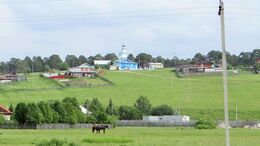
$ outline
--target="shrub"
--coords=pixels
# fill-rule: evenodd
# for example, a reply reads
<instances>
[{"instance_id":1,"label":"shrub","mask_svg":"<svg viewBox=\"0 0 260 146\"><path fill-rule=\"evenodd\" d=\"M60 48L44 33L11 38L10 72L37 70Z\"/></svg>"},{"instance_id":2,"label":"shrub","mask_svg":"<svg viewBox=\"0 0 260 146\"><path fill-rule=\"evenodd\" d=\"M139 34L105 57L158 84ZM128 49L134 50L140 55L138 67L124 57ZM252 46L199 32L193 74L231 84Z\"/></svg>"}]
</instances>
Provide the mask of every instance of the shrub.
<instances>
[{"instance_id":1,"label":"shrub","mask_svg":"<svg viewBox=\"0 0 260 146\"><path fill-rule=\"evenodd\" d=\"M151 106L150 102L147 97L143 96L140 96L136 101L136 103L134 105L136 108L140 110L143 115L148 115L150 114Z\"/></svg>"},{"instance_id":2,"label":"shrub","mask_svg":"<svg viewBox=\"0 0 260 146\"><path fill-rule=\"evenodd\" d=\"M118 117L113 115L114 116L108 116L107 121L108 124L112 124L112 127L115 128L116 127L116 123L118 119Z\"/></svg>"},{"instance_id":3,"label":"shrub","mask_svg":"<svg viewBox=\"0 0 260 146\"><path fill-rule=\"evenodd\" d=\"M72 142L68 142L65 140L54 139L47 141L43 141L35 145L38 146L78 146L76 143Z\"/></svg>"},{"instance_id":4,"label":"shrub","mask_svg":"<svg viewBox=\"0 0 260 146\"><path fill-rule=\"evenodd\" d=\"M196 122L195 127L197 129L216 129L217 125L215 121L211 119L207 118L208 119L201 119Z\"/></svg>"},{"instance_id":5,"label":"shrub","mask_svg":"<svg viewBox=\"0 0 260 146\"><path fill-rule=\"evenodd\" d=\"M160 116L165 115L173 115L174 113L174 111L172 107L168 105L164 104L153 108L152 107L151 114L154 115Z\"/></svg>"}]
</instances>

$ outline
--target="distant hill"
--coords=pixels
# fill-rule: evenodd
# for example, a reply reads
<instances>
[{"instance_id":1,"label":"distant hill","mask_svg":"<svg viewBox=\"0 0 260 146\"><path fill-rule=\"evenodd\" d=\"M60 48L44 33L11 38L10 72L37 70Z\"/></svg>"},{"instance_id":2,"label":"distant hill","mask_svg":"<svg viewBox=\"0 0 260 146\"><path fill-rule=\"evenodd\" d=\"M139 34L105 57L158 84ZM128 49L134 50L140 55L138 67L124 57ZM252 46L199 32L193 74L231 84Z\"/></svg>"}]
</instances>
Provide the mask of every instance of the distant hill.
<instances>
[{"instance_id":1,"label":"distant hill","mask_svg":"<svg viewBox=\"0 0 260 146\"><path fill-rule=\"evenodd\" d=\"M115 86L109 86L93 88L58 88L61 86L54 82L40 79L37 75L28 75L28 81L7 85L0 85L0 103L5 105L16 104L20 102L32 102L44 100L45 101L50 100L61 99L65 97L76 97L82 104L87 99L98 98L106 107L110 98L112 99L115 106L126 105L132 105L139 96L142 95L147 96L151 102L153 106L161 104L169 104L175 109L181 109L181 114L185 114L190 115L193 119L197 119L201 117L209 116L218 119L223 119L224 112L223 107L223 93L222 76L201 76L185 78L177 78L173 71L169 69L163 69L165 70L143 71L126 71L122 72L118 71L109 71L105 72L104 76L115 83ZM235 107L238 106L238 119L255 119L260 120L260 111L259 107L260 103L260 76L255 74L244 74L233 75L228 77L229 97L229 108L231 121L235 119ZM39 89L37 90L18 90L20 89ZM41 88L45 88L45 90L41 90Z\"/></svg>"}]
</instances>

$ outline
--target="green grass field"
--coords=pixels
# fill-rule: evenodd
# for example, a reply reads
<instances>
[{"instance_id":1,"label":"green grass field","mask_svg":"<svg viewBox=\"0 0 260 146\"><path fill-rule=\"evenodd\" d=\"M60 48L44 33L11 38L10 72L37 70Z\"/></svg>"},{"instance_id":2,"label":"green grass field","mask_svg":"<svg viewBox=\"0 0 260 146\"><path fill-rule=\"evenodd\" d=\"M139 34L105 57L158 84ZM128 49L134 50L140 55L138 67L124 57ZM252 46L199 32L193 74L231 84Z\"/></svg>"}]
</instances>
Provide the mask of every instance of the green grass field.
<instances>
[{"instance_id":1,"label":"green grass field","mask_svg":"<svg viewBox=\"0 0 260 146\"><path fill-rule=\"evenodd\" d=\"M168 104L172 106L176 109L180 107L181 109L181 114L191 115L194 120L206 116L210 116L216 119L216 120L223 119L223 93L222 76L200 76L185 78L177 78L175 74L169 69L163 69L165 70L124 72L116 71L107 71L104 76L115 83L115 86L100 87L94 88L74 88L56 89L54 88L49 90L25 91L13 90L11 89L28 88L57 87L58 85L52 82L41 81L36 74L27 80L29 81L12 84L8 86L0 86L0 103L5 105L16 104L19 102L36 102L42 100L46 101L56 99L60 100L66 97L76 97L82 104L87 99L98 98L106 107L110 97L113 101L116 107L123 104L132 105L139 96L142 95L147 96L151 102L153 106L161 104ZM235 107L238 106L238 119L249 120L260 120L260 89L260 76L253 74L239 74L237 75L230 75L228 78L230 114L231 120L235 118Z\"/></svg>"},{"instance_id":2,"label":"green grass field","mask_svg":"<svg viewBox=\"0 0 260 146\"><path fill-rule=\"evenodd\" d=\"M54 138L61 139L65 139L70 142L74 142L82 146L225 146L225 140L224 129L208 130L198 130L191 128L133 128L119 127L121 128L109 129L106 134L93 134L90 129L79 129L57 130L0 130L0 146L34 146L38 143L44 140L49 140ZM260 146L260 130L242 129L231 129L230 133L231 137L231 145L236 146Z\"/></svg>"}]
</instances>

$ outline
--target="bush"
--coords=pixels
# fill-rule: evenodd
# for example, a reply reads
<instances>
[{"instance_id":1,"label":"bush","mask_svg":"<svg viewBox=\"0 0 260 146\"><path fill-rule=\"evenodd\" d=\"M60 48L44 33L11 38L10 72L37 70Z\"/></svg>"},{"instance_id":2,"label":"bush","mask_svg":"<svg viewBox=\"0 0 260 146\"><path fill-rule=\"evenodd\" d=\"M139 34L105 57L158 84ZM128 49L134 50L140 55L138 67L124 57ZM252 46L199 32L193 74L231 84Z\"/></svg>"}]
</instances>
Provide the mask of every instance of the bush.
<instances>
[{"instance_id":1,"label":"bush","mask_svg":"<svg viewBox=\"0 0 260 146\"><path fill-rule=\"evenodd\" d=\"M54 139L47 141L43 141L35 145L38 146L79 146L73 142L68 142L65 140Z\"/></svg>"},{"instance_id":2,"label":"bush","mask_svg":"<svg viewBox=\"0 0 260 146\"><path fill-rule=\"evenodd\" d=\"M94 124L97 123L97 120L94 116L90 115L92 116L87 116L86 119L86 123L90 123Z\"/></svg>"},{"instance_id":3,"label":"bush","mask_svg":"<svg viewBox=\"0 0 260 146\"><path fill-rule=\"evenodd\" d=\"M215 121L211 119L207 118L209 119L200 119L200 120L196 122L195 127L197 129L216 129L217 125Z\"/></svg>"},{"instance_id":4,"label":"bush","mask_svg":"<svg viewBox=\"0 0 260 146\"><path fill-rule=\"evenodd\" d=\"M112 127L115 128L116 126L116 122L118 121L118 117L113 115L114 116L108 116L107 121L108 124L112 124Z\"/></svg>"},{"instance_id":5,"label":"bush","mask_svg":"<svg viewBox=\"0 0 260 146\"><path fill-rule=\"evenodd\" d=\"M158 116L167 115L173 115L174 113L174 111L172 107L168 105L164 104L153 108L152 107L151 114L154 115Z\"/></svg>"},{"instance_id":6,"label":"bush","mask_svg":"<svg viewBox=\"0 0 260 146\"><path fill-rule=\"evenodd\" d=\"M142 114L137 108L129 106L120 106L119 109L119 119L122 120L135 120L142 119Z\"/></svg>"}]
</instances>

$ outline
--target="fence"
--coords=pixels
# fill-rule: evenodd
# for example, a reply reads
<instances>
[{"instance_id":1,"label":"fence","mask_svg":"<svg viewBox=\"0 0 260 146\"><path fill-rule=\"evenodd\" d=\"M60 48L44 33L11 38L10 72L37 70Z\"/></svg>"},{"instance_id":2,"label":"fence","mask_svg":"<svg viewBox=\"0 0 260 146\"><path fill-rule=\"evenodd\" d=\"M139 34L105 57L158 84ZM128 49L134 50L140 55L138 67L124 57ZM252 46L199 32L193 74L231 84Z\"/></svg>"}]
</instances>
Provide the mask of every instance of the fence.
<instances>
[{"instance_id":1,"label":"fence","mask_svg":"<svg viewBox=\"0 0 260 146\"><path fill-rule=\"evenodd\" d=\"M121 126L126 127L128 126L133 127L195 127L195 123L197 122L145 122L141 120L122 120L117 122L117 126Z\"/></svg>"},{"instance_id":2,"label":"fence","mask_svg":"<svg viewBox=\"0 0 260 146\"><path fill-rule=\"evenodd\" d=\"M94 125L92 124L73 124L75 125L69 124L20 124L12 123L8 123L6 124L2 124L0 125L0 129L80 129L78 128L84 129L84 128L88 129L92 127ZM111 125L108 126L111 127Z\"/></svg>"}]
</instances>

